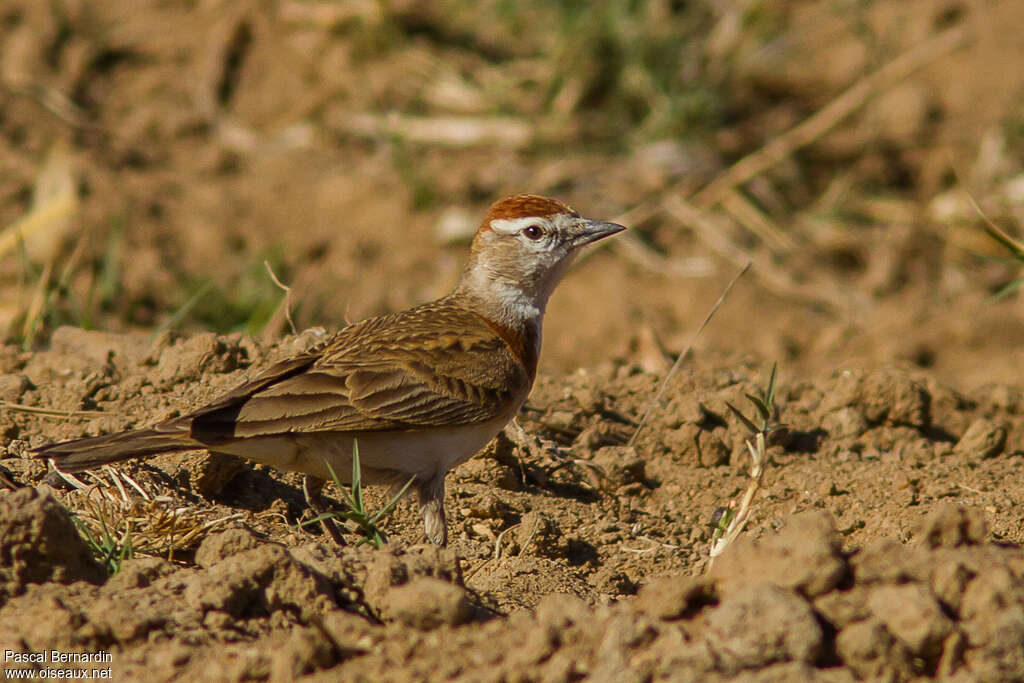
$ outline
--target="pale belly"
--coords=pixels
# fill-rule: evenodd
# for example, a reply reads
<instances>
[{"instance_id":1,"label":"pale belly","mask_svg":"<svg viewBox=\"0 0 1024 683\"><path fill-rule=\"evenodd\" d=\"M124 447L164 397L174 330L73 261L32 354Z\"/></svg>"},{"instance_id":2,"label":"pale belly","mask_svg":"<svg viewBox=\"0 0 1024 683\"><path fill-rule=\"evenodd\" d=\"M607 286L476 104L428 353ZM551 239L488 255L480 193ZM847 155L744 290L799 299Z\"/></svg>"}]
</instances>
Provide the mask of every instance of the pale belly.
<instances>
[{"instance_id":1,"label":"pale belly","mask_svg":"<svg viewBox=\"0 0 1024 683\"><path fill-rule=\"evenodd\" d=\"M354 447L357 443L362 477L368 483L395 483L414 476L421 481L429 480L450 470L473 456L504 428L511 416L484 423L445 430L374 432L358 434L340 433L308 433L247 439L219 447L218 451L242 457L283 470L300 472L331 480L331 468L341 482L350 482L352 474L352 456Z\"/></svg>"}]
</instances>

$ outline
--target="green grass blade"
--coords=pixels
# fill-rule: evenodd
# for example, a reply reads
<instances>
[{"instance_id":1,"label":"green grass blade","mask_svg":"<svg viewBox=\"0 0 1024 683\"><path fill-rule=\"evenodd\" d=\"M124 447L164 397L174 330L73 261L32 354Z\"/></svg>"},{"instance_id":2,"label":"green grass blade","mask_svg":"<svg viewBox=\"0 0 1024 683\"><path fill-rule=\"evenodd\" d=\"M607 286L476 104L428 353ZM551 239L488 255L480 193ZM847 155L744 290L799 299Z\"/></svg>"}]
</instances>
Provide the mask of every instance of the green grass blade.
<instances>
[{"instance_id":1,"label":"green grass blade","mask_svg":"<svg viewBox=\"0 0 1024 683\"><path fill-rule=\"evenodd\" d=\"M769 378L767 390L765 396L765 402L769 409L770 413L774 411L774 404L776 385L776 379L777 363L773 363Z\"/></svg>"},{"instance_id":2,"label":"green grass blade","mask_svg":"<svg viewBox=\"0 0 1024 683\"><path fill-rule=\"evenodd\" d=\"M352 458L353 465L352 487L351 485L352 495L355 502L355 509L360 515L364 515L365 511L361 479L361 469L358 446L358 441L354 439Z\"/></svg>"},{"instance_id":3,"label":"green grass blade","mask_svg":"<svg viewBox=\"0 0 1024 683\"><path fill-rule=\"evenodd\" d=\"M1000 288L996 293L992 295L992 299L999 300L1007 297L1017 292L1024 283L1024 277L1012 281Z\"/></svg>"},{"instance_id":4,"label":"green grass blade","mask_svg":"<svg viewBox=\"0 0 1024 683\"><path fill-rule=\"evenodd\" d=\"M377 522L390 512L396 506L398 502L405 494L415 480L415 476L412 476L406 483L384 506L372 516L369 521L374 524Z\"/></svg>"},{"instance_id":5,"label":"green grass blade","mask_svg":"<svg viewBox=\"0 0 1024 683\"><path fill-rule=\"evenodd\" d=\"M750 420L741 412L730 403L726 401L726 405L739 420L753 433L755 433L759 431L755 424Z\"/></svg>"},{"instance_id":6,"label":"green grass blade","mask_svg":"<svg viewBox=\"0 0 1024 683\"><path fill-rule=\"evenodd\" d=\"M213 283L209 281L200 286L197 290L170 318L162 324L151 334L150 339L154 340L168 330L173 328L179 324L188 314L210 291L213 287Z\"/></svg>"}]
</instances>

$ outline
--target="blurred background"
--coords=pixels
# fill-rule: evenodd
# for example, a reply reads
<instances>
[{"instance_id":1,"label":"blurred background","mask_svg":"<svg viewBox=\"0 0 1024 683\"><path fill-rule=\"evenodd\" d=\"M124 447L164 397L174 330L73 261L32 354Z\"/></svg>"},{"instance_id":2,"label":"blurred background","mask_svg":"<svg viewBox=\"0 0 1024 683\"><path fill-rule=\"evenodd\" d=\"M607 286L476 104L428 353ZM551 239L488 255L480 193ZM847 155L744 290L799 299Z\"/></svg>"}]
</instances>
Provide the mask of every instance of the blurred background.
<instances>
[{"instance_id":1,"label":"blurred background","mask_svg":"<svg viewBox=\"0 0 1024 683\"><path fill-rule=\"evenodd\" d=\"M982 229L986 219L1016 237L1024 209L1024 4L1011 1L892 0L542 2L538 0L301 0L237 1L3 0L0 11L0 328L7 342L31 350L61 324L113 330L243 331L270 340L287 332L285 284L295 325L328 327L442 296L455 282L476 224L491 201L515 191L555 195L589 216L619 220L634 228L585 258L561 286L548 312L542 369L554 373L618 358L658 372L682 350L724 286L748 260L754 264L695 348L700 354L767 359L796 374L883 362L933 368L968 386L1013 376L1024 360L1024 332L1014 288L1020 265Z\"/></svg>"}]
</instances>

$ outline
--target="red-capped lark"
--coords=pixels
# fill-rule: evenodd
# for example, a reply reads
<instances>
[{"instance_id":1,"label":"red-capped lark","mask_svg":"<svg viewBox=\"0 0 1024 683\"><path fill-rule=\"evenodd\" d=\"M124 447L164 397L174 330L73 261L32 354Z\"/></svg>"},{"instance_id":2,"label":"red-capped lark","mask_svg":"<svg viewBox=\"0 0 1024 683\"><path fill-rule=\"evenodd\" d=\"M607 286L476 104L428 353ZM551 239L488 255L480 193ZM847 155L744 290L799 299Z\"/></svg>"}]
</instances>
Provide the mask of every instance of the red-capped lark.
<instances>
[{"instance_id":1,"label":"red-capped lark","mask_svg":"<svg viewBox=\"0 0 1024 683\"><path fill-rule=\"evenodd\" d=\"M351 476L353 446L357 441L363 481L399 485L413 478L428 540L445 546L447 532L443 502L445 474L480 451L514 417L532 389L541 345L542 320L550 296L581 247L626 229L614 223L587 219L557 200L536 195L515 195L494 203L475 234L469 259L453 292L440 299L397 313L371 318L348 326L312 350L280 362L215 401L191 413L144 429L50 445L35 450L36 456L50 459L63 472L76 472L108 463L170 451L206 449L305 474L304 492L313 509L321 509L320 491L332 470L344 482Z\"/></svg>"}]
</instances>

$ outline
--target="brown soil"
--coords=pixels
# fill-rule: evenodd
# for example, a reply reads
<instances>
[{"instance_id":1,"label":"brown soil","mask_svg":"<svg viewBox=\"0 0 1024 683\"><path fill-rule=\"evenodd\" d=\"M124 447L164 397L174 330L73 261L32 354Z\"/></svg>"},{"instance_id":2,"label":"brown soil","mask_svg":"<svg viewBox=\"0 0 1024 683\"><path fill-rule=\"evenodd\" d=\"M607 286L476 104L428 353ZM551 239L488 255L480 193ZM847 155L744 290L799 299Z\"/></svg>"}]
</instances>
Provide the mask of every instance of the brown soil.
<instances>
[{"instance_id":1,"label":"brown soil","mask_svg":"<svg viewBox=\"0 0 1024 683\"><path fill-rule=\"evenodd\" d=\"M803 3L759 18L777 39L766 45L717 21L704 50L709 72L728 51L729 126L704 139L622 140L588 66L552 97L545 64L573 64L571 51L547 58L555 33L497 31L471 12L447 16L430 3L398 3L382 14L375 3L45 3L13 0L0 9L0 226L30 214L42 178L66 174L75 189L73 217L0 256L0 318L9 339L0 357L0 652L109 652L115 680L551 680L1024 680L1024 343L1019 300L988 298L1017 268L973 259L975 249L994 253L955 184L969 185L987 211L1011 231L1021 218L1022 13L1018 3L870 3L850 17L830 2ZM966 27L965 43L867 102L863 110L744 188L785 239L724 222L721 238L659 209L632 226L641 246L601 249L568 275L548 310L541 376L517 423L449 477L450 549L427 546L414 505L403 500L384 526L392 541L385 549L331 546L308 520L297 476L202 453L160 456L81 476L81 491L24 454L41 443L147 424L202 404L272 361L316 342L319 330L285 336L287 307L300 328L397 309L440 295L455 279L465 249L462 212L475 215L502 193L525 190L559 195L589 214L613 217L645 201L695 190L888 60L955 24ZM708 570L712 513L741 497L749 482L745 428L726 406L746 407L777 360L779 422L747 530ZM670 367L736 269L737 254L754 256L754 274L741 282L652 405ZM131 528L134 555L112 577L83 540L82 525L101 537L100 518L117 534ZM491 136L470 145L446 142L437 122L452 115L492 123ZM262 267L266 258L293 291L287 306ZM433 126L385 131L389 111ZM651 24L673 26L668 3L651 3ZM39 292L50 292L45 314L32 321ZM0 667L40 669L51 665L7 660ZM540 8L534 28L560 25ZM370 491L370 506L384 504L386 491Z\"/></svg>"}]
</instances>

